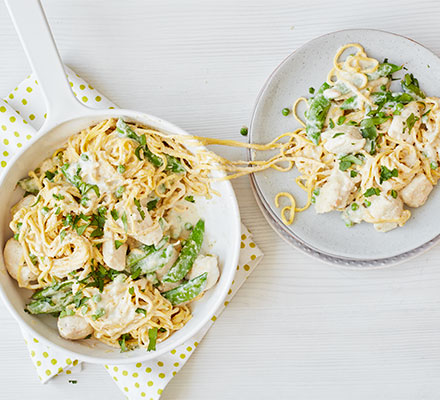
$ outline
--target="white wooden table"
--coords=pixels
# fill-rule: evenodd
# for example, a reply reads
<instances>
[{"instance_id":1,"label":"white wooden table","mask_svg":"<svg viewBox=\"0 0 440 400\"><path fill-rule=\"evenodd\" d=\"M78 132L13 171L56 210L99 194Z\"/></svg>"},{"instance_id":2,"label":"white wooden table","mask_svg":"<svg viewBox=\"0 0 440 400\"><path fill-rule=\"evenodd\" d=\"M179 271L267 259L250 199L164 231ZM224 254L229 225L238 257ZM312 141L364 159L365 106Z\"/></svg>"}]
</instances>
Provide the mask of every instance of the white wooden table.
<instances>
[{"instance_id":1,"label":"white wooden table","mask_svg":"<svg viewBox=\"0 0 440 400\"><path fill-rule=\"evenodd\" d=\"M163 399L438 399L440 394L440 247L402 265L382 270L356 271L337 269L311 259L288 246L270 229L256 205L247 177L234 182L244 223L254 232L255 240L265 253L265 259L244 285L184 368L164 391ZM248 124L255 99L266 78L282 59L299 46L318 35L345 28L366 27L388 30L414 38L440 55L440 2L433 0L419 2L404 0L335 1L325 6L322 0L257 1L141 1L44 0L44 4L63 58L75 71L121 106L145 111L172 121L195 134L240 140L240 126ZM76 385L69 384L66 377L59 377L43 387L38 381L16 323L4 308L0 306L0 399L123 399L122 395L102 367L87 364ZM4 94L30 72L29 67L4 5L0 3L0 94ZM221 154L238 158L242 152L220 149Z\"/></svg>"}]
</instances>

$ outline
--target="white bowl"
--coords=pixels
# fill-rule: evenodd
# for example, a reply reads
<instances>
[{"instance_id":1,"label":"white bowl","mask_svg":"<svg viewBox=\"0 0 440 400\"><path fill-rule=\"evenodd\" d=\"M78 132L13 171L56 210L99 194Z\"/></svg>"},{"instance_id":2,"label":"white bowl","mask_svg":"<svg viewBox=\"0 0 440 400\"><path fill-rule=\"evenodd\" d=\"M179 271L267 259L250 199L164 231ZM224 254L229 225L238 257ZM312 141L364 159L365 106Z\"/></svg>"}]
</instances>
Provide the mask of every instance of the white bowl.
<instances>
[{"instance_id":1,"label":"white bowl","mask_svg":"<svg viewBox=\"0 0 440 400\"><path fill-rule=\"evenodd\" d=\"M239 256L241 227L238 206L230 181L215 182L212 187L222 195L214 196L211 200L197 199L200 210L200 215L206 221L206 234L204 243L209 245L210 253L218 255L221 273L218 283L204 295L202 299L191 304L193 317L183 328L158 345L156 351L148 352L142 348L123 353L95 340L69 341L60 337L56 327L56 318L49 316L35 316L27 314L24 310L31 294L29 290L19 289L16 281L11 278L5 269L2 250L0 254L0 293L7 307L20 324L42 342L55 348L67 351L72 357L92 363L118 364L142 361L154 358L175 348L195 335L212 317L224 300L234 277ZM2 193L3 205L0 211L0 248L2 249L12 233L8 226L11 218L10 209L20 198L22 191L15 188L17 181L37 166L56 149L66 142L67 138L85 128L107 118L121 117L129 121L135 121L166 133L187 135L186 132L170 123L153 116L128 110L90 111L86 116L75 118L51 128L26 146L10 163L0 180L0 193Z\"/></svg>"}]
</instances>

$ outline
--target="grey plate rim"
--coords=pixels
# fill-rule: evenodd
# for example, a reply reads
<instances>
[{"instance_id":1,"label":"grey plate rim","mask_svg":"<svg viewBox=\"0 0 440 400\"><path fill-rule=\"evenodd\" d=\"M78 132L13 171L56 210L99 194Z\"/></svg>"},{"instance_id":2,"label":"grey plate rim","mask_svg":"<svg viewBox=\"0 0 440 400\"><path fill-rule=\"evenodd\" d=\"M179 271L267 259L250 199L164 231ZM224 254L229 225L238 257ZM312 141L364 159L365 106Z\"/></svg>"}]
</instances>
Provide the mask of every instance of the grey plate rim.
<instances>
[{"instance_id":1,"label":"grey plate rim","mask_svg":"<svg viewBox=\"0 0 440 400\"><path fill-rule=\"evenodd\" d=\"M295 248L308 255L325 263L333 265L353 269L364 268L374 269L386 267L398 264L413 258L427 251L436 245L440 240L440 234L418 247L411 250L394 256L368 260L336 256L320 250L306 243L297 235L290 231L282 221L277 213L276 214L267 202L257 181L253 172L250 176L251 187L256 200L259 207L264 216L271 227L280 237ZM367 32L374 31L396 36L411 41L424 48L438 58L440 58L428 48L422 44L406 36L379 29L374 29L365 28L361 29L346 29L329 32L314 38L308 41L284 58L268 77L257 95L252 114L249 127L249 143L252 143L252 133L258 105L261 100L263 95L273 78L281 68L297 51L313 42L329 35L341 32ZM247 154L248 160L252 160L252 150L248 149Z\"/></svg>"}]
</instances>

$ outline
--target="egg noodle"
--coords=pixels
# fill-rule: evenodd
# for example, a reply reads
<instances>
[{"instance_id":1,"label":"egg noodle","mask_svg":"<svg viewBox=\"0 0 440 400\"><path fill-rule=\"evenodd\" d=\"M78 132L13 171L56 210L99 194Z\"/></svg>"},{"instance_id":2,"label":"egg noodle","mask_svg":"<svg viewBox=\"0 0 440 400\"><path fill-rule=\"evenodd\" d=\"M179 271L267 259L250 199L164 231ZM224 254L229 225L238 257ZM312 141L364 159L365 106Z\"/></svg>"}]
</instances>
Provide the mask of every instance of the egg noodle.
<instances>
[{"instance_id":1,"label":"egg noodle","mask_svg":"<svg viewBox=\"0 0 440 400\"><path fill-rule=\"evenodd\" d=\"M11 228L15 236L7 242L4 250L6 267L21 287L36 290L26 310L34 314L52 313L58 316L60 334L69 339L83 339L87 331L97 339L124 351L138 345L154 350L156 341L163 341L192 318L189 303L201 297L219 278L216 256L200 254L205 222L188 216L198 209L194 197L210 198L215 193L210 184L214 180L232 179L271 168L284 173L296 167L299 173L295 183L306 193L307 201L300 207L290 192L279 192L275 198L275 206L281 209L281 219L286 224L294 223L295 213L307 210L314 202L317 213L339 210L348 226L364 221L384 232L405 224L412 213L403 206L417 207L423 205L439 177L438 165L440 158L440 98L425 96L413 74L405 74L401 81L402 92L391 92L393 75L403 67L368 57L360 44L347 44L337 51L326 82L317 90L310 88L311 98L300 97L293 105L292 112L301 128L282 134L266 145L185 135L169 135L147 127L114 119L105 120L69 138L68 142L19 183L27 194L12 210ZM203 148L199 144L240 147L254 150L254 157L249 161L231 161ZM67 317L78 317L84 328L81 334L68 333ZM272 157L256 160L255 152L272 151ZM304 118L299 115L298 107L306 102ZM226 172L219 176L215 171Z\"/></svg>"},{"instance_id":2,"label":"egg noodle","mask_svg":"<svg viewBox=\"0 0 440 400\"><path fill-rule=\"evenodd\" d=\"M301 97L296 100L292 108L293 115L303 128L281 135L266 145L248 144L232 141L198 137L196 139L206 145L216 144L249 148L257 151L278 150L277 154L270 159L232 162L216 155L212 157L230 173L225 179L232 179L245 174L272 168L281 171L289 171L295 166L300 173L295 182L308 194L304 207L297 207L295 199L291 194L284 192L278 194L275 199L275 207L280 207L281 199L285 197L289 204L281 209L281 219L286 224L292 224L296 212L305 211L314 201L318 212L341 211L348 227L363 220L374 225L379 231L386 231L405 224L412 212L403 208L403 203L413 207L422 205L439 178L440 126L439 97L427 97L420 89L417 80L408 73L402 80L403 93L390 91L393 74L403 68L386 61L382 62L367 56L362 46L355 42L341 47L336 54L325 84L309 99ZM299 116L297 109L302 102L306 103L305 119ZM186 142L188 138L175 139Z\"/></svg>"},{"instance_id":3,"label":"egg noodle","mask_svg":"<svg viewBox=\"0 0 440 400\"><path fill-rule=\"evenodd\" d=\"M147 346L149 342L149 330L158 327L157 342L161 341L180 328L192 317L187 304L175 306L161 295L160 289L173 288L174 284L153 285L149 275L137 280L125 275L106 283L98 290L93 279L100 274L102 279L107 280L108 264L105 259L105 245L109 242L132 247L147 239L157 244L165 234L176 229L169 217L173 212L178 213L191 205L185 198L192 201L193 196L210 197L213 192L209 186L208 170L197 164L196 157L182 145L171 140L163 141L164 135L157 131L132 124L126 125L140 137L145 137L147 148L153 153L149 159L138 153L140 145L136 140L124 137L116 130L116 119L108 119L69 138L67 145L56 151L51 158L46 160L21 183L28 195L12 209L13 217L10 225L21 248L22 255L16 274L19 286L30 289L47 288L55 282L74 281L72 293L81 291L83 298L103 297L99 302L88 301L85 306L78 308L72 303L65 308L69 315L76 314L86 319L93 328L95 337L110 345L119 347L121 335L130 334L124 345L132 343ZM178 250L183 239L179 236L172 244ZM104 312L108 315L100 318L98 314ZM162 165L154 166L150 160ZM140 222L140 212L145 218ZM125 256L122 260L125 268Z\"/></svg>"}]
</instances>

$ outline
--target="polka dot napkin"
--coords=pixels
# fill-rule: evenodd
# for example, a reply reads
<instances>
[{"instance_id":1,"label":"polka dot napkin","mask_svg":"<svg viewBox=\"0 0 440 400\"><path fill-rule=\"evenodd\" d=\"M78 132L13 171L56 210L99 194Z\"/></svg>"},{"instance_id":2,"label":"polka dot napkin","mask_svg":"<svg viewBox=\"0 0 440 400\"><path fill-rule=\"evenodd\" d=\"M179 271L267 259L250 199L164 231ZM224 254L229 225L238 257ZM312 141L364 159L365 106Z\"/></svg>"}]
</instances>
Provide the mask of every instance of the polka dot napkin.
<instances>
[{"instance_id":1,"label":"polka dot napkin","mask_svg":"<svg viewBox=\"0 0 440 400\"><path fill-rule=\"evenodd\" d=\"M251 236L246 227L242 225L241 250L235 278L224 303L217 311L215 315L200 332L189 341L168 353L150 361L131 365L104 365L108 372L127 398L131 400L140 399L158 399L166 385L184 365L214 322L231 300L237 291L263 257L262 253L252 240ZM42 125L46 116L45 105L37 82L31 74L11 92L0 104L0 172L7 164L10 159L26 142L38 134L38 130ZM45 383L55 376L64 373L71 377L71 383L76 383L80 378L81 360L72 360L63 353L44 345L22 328L23 335L40 380ZM74 93L80 101L93 108L115 108L114 104L89 85L71 70L66 68L70 84Z\"/></svg>"}]
</instances>

